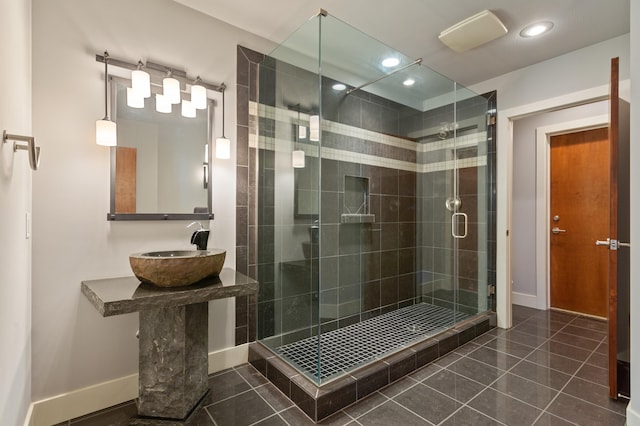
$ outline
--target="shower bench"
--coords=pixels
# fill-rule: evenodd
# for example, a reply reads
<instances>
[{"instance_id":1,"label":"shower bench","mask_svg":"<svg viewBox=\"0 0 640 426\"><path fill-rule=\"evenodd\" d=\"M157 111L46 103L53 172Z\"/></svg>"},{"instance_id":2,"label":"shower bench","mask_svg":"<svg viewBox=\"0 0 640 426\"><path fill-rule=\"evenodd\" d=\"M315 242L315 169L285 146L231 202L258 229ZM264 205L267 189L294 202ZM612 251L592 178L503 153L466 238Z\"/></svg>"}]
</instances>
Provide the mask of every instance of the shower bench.
<instances>
[{"instance_id":1,"label":"shower bench","mask_svg":"<svg viewBox=\"0 0 640 426\"><path fill-rule=\"evenodd\" d=\"M128 277L83 281L81 291L103 317L139 312L139 396L137 400L138 415L130 420L130 425L160 425L164 424L179 425L189 423L203 404L209 391L208 384L208 301L231 297L257 294L258 282L229 268L224 268L218 277L208 278L190 286L162 288L142 283L135 277Z\"/></svg>"}]
</instances>

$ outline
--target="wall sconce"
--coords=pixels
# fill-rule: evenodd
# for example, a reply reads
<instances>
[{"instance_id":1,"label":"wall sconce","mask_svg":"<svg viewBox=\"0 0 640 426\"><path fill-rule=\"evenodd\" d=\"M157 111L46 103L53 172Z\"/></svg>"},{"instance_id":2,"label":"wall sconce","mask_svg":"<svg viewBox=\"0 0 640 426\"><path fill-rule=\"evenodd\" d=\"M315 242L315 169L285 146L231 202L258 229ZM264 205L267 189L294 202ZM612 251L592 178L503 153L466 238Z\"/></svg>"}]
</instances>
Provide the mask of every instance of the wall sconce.
<instances>
[{"instance_id":1,"label":"wall sconce","mask_svg":"<svg viewBox=\"0 0 640 426\"><path fill-rule=\"evenodd\" d=\"M110 120L108 113L108 64L109 56L107 50L104 53L104 62L105 66L104 81L105 81L104 88L105 88L104 93L105 117L96 121L96 144L104 146L117 146L117 130L116 123Z\"/></svg>"},{"instance_id":2,"label":"wall sconce","mask_svg":"<svg viewBox=\"0 0 640 426\"><path fill-rule=\"evenodd\" d=\"M222 88L222 137L216 139L216 158L221 159L230 159L230 140L225 137L225 90L226 88L223 83Z\"/></svg>"},{"instance_id":3,"label":"wall sconce","mask_svg":"<svg viewBox=\"0 0 640 426\"><path fill-rule=\"evenodd\" d=\"M310 116L310 132L309 137L310 141L315 141L315 142L319 141L320 135L320 127L319 116L317 115L314 115Z\"/></svg>"},{"instance_id":4,"label":"wall sconce","mask_svg":"<svg viewBox=\"0 0 640 426\"><path fill-rule=\"evenodd\" d=\"M207 96L205 87L201 85L202 82L199 76L198 76L195 81L191 88L191 102L195 109L206 109L207 105Z\"/></svg>"},{"instance_id":5,"label":"wall sconce","mask_svg":"<svg viewBox=\"0 0 640 426\"><path fill-rule=\"evenodd\" d=\"M142 70L143 65L142 61L138 61L137 69L133 70L131 74L132 88L138 97L147 98L151 97L151 91L150 74Z\"/></svg>"},{"instance_id":6,"label":"wall sconce","mask_svg":"<svg viewBox=\"0 0 640 426\"><path fill-rule=\"evenodd\" d=\"M163 80L163 94L168 102L172 104L178 104L181 102L180 87L180 82L174 78L171 70L169 70L166 77Z\"/></svg>"}]
</instances>

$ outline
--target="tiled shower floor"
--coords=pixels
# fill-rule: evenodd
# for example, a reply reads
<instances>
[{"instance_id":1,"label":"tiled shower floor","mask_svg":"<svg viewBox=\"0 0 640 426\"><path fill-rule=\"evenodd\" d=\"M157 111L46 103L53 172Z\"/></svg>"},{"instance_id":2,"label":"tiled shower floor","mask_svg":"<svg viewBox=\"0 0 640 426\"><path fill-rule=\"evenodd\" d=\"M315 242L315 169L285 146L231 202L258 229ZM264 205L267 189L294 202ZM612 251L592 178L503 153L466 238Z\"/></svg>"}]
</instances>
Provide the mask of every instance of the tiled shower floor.
<instances>
[{"instance_id":1,"label":"tiled shower floor","mask_svg":"<svg viewBox=\"0 0 640 426\"><path fill-rule=\"evenodd\" d=\"M318 351L321 355L320 376L323 380L378 358L394 350L405 347L427 336L431 336L450 328L452 324L470 317L470 315L430 304L420 303L403 308L345 327L322 334L320 345L316 336L278 347L275 351L297 367L315 381L318 364Z\"/></svg>"},{"instance_id":2,"label":"tiled shower floor","mask_svg":"<svg viewBox=\"0 0 640 426\"><path fill-rule=\"evenodd\" d=\"M577 425L624 425L626 401L613 401L608 398L606 323L575 315L549 312L513 306L514 327L509 330L494 329L419 370L322 421L323 425L512 425L516 426ZM211 396L195 424L203 426L248 425L309 425L313 424L298 408L249 364L245 364L210 376ZM124 426L135 412L134 401L116 407L66 422L60 425Z\"/></svg>"}]
</instances>

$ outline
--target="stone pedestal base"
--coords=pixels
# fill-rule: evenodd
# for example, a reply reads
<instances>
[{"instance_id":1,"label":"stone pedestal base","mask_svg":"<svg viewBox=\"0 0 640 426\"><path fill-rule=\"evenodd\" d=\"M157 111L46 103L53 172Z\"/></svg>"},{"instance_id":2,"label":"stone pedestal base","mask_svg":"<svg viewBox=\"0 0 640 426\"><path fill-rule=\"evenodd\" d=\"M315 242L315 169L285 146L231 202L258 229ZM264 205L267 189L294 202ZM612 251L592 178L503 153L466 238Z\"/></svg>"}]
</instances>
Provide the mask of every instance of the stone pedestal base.
<instances>
[{"instance_id":1,"label":"stone pedestal base","mask_svg":"<svg viewBox=\"0 0 640 426\"><path fill-rule=\"evenodd\" d=\"M184 306L140 310L139 357L139 387L138 414L140 418L135 420L154 421L157 423L130 423L140 425L159 424L180 425L202 400L208 389L208 302L203 302ZM169 423L159 423L166 419Z\"/></svg>"},{"instance_id":2,"label":"stone pedestal base","mask_svg":"<svg viewBox=\"0 0 640 426\"><path fill-rule=\"evenodd\" d=\"M130 419L129 426L198 426L198 420L201 419L200 414L201 409L205 404L210 393L208 389L203 397L196 405L190 414L184 419L179 420L158 418L141 417L137 416Z\"/></svg>"}]
</instances>

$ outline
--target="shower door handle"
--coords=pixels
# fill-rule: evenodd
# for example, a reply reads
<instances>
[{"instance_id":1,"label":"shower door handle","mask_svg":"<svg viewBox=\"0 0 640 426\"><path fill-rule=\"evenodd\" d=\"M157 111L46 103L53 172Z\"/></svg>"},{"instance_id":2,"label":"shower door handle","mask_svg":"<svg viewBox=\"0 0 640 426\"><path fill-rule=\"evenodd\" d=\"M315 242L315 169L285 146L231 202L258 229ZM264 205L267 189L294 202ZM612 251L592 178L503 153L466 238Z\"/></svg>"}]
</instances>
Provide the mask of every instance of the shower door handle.
<instances>
[{"instance_id":1,"label":"shower door handle","mask_svg":"<svg viewBox=\"0 0 640 426\"><path fill-rule=\"evenodd\" d=\"M457 212L452 214L451 234L454 238L461 239L466 237L468 228L467 224L468 220L468 217L466 213ZM456 220L458 216L462 217L464 220L463 219L464 227L464 233L461 235L456 233L456 226L457 220Z\"/></svg>"}]
</instances>

